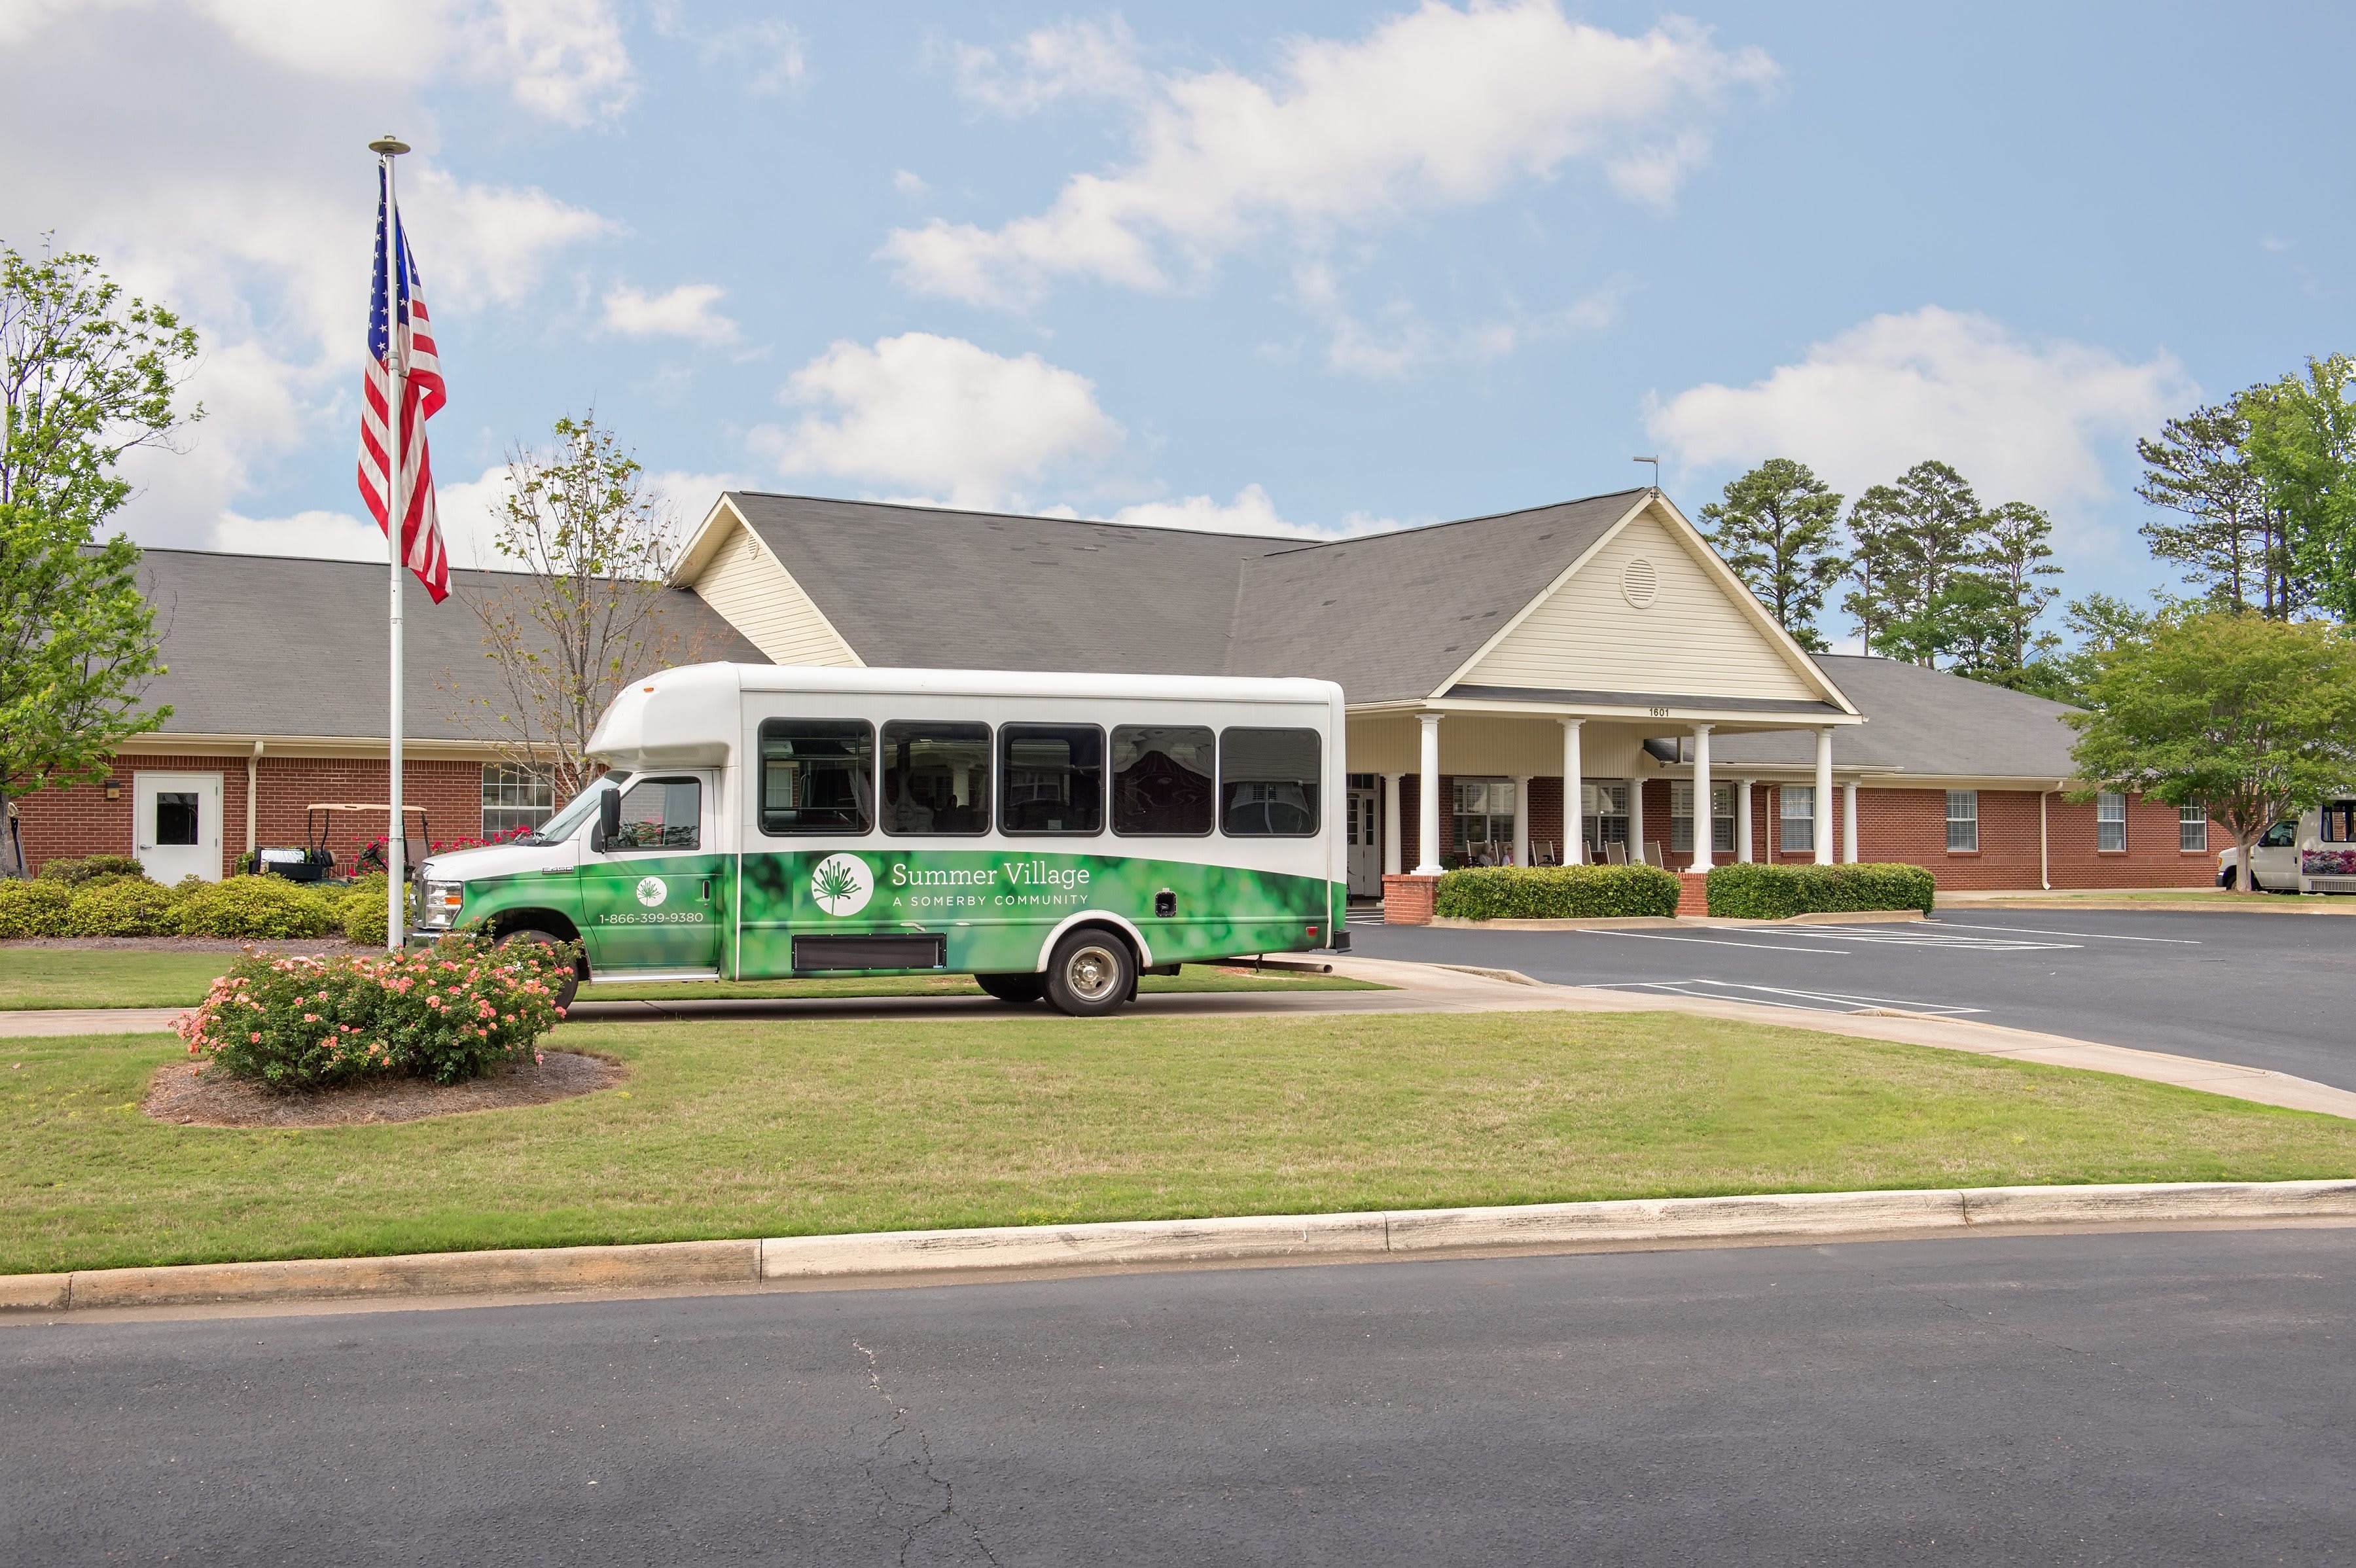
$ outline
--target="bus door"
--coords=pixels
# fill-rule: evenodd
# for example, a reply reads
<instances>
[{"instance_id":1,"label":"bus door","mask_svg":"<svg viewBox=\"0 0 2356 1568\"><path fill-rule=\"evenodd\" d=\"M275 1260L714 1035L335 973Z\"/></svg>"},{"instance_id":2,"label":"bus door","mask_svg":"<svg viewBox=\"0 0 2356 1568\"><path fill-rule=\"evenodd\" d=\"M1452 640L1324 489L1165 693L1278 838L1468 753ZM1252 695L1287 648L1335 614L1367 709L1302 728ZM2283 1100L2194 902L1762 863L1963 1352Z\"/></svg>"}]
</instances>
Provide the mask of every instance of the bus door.
<instances>
[{"instance_id":1,"label":"bus door","mask_svg":"<svg viewBox=\"0 0 2356 1568\"><path fill-rule=\"evenodd\" d=\"M619 792L618 826L609 840L602 823L594 827L577 874L584 931L593 972L605 974L635 972L712 975L719 970L728 911L728 857L717 853L720 803L717 776L707 770L653 770L632 779Z\"/></svg>"}]
</instances>

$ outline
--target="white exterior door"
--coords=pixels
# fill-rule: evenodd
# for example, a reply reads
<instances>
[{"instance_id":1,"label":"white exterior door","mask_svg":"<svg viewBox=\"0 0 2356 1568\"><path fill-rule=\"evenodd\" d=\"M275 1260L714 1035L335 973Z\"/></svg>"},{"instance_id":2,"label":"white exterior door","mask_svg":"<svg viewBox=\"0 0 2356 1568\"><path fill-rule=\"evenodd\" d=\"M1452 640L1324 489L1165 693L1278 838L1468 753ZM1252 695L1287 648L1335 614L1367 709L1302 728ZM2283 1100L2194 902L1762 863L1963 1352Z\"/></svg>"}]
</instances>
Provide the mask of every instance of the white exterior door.
<instances>
[{"instance_id":1,"label":"white exterior door","mask_svg":"<svg viewBox=\"0 0 2356 1568\"><path fill-rule=\"evenodd\" d=\"M1351 896L1379 897L1382 891L1383 850L1380 843L1381 811L1378 791L1353 787L1347 794L1347 891Z\"/></svg>"},{"instance_id":2,"label":"white exterior door","mask_svg":"<svg viewBox=\"0 0 2356 1568\"><path fill-rule=\"evenodd\" d=\"M134 841L136 854L150 877L167 886L193 874L211 882L220 879L222 775L219 773L173 773L141 771L134 775Z\"/></svg>"}]
</instances>

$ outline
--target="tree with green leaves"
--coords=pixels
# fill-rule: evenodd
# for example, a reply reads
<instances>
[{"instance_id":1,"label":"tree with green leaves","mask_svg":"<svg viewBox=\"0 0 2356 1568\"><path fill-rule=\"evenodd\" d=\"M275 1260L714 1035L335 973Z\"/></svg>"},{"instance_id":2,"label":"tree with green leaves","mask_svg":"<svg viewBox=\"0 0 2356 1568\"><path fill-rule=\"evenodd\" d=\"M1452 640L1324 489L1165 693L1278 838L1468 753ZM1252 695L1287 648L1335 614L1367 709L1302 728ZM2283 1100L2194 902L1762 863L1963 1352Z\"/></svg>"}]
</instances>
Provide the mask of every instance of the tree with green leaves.
<instances>
[{"instance_id":1,"label":"tree with green leaves","mask_svg":"<svg viewBox=\"0 0 2356 1568\"><path fill-rule=\"evenodd\" d=\"M1976 571L1965 575L1985 590L1978 617L1990 629L1976 659L1957 663L1960 671L1994 683L2018 688L2023 684L2033 654L2054 645L2055 639L2039 636L2034 628L2060 592L2041 580L2061 575L2061 568L2053 564L2052 524L2043 510L2027 502L2011 501L1985 515L1981 527L1982 544Z\"/></svg>"},{"instance_id":2,"label":"tree with green leaves","mask_svg":"<svg viewBox=\"0 0 2356 1568\"><path fill-rule=\"evenodd\" d=\"M122 741L158 727L170 710L142 707L144 688L161 672L153 610L136 583L137 551L124 536L100 540L100 529L132 494L121 461L134 448L166 444L172 431L202 413L175 409L181 368L197 355L197 337L167 309L123 293L88 253L47 252L31 258L0 243L0 875L24 875L16 835L5 825L7 802L26 794L102 777Z\"/></svg>"},{"instance_id":3,"label":"tree with green leaves","mask_svg":"<svg viewBox=\"0 0 2356 1568\"><path fill-rule=\"evenodd\" d=\"M2139 438L2136 445L2146 470L2136 492L2146 502L2181 520L2154 517L2139 528L2153 554L2183 567L2185 580L2221 607L2255 610L2274 618L2286 618L2297 604L2281 512L2274 507L2245 447L2250 424L2237 400L2166 421L2158 438Z\"/></svg>"},{"instance_id":4,"label":"tree with green leaves","mask_svg":"<svg viewBox=\"0 0 2356 1568\"><path fill-rule=\"evenodd\" d=\"M1827 647L1815 621L1828 593L1847 569L1836 532L1843 499L1802 463L1773 457L1727 485L1721 500L1703 507L1700 514L1720 555L1791 637L1813 652Z\"/></svg>"},{"instance_id":5,"label":"tree with green leaves","mask_svg":"<svg viewBox=\"0 0 2356 1568\"><path fill-rule=\"evenodd\" d=\"M1948 465L1931 459L1915 465L1891 485L1873 487L1851 508L1850 531L1858 546L1852 568L1860 586L1844 604L1869 632L1869 650L1931 667L1958 635L1957 619L1986 596L1972 585L1958 584L1977 566L1983 551L1983 510L1967 482Z\"/></svg>"},{"instance_id":6,"label":"tree with green leaves","mask_svg":"<svg viewBox=\"0 0 2356 1568\"><path fill-rule=\"evenodd\" d=\"M2356 777L2356 642L2342 628L2320 622L2272 620L2254 614L2215 610L2160 616L2140 637L2124 638L2094 656L2088 711L2065 716L2081 736L2072 750L2082 783L2072 798L2088 799L2097 789L2139 793L2176 805L2197 804L2234 835L2245 892L2254 843L2274 822L2310 807Z\"/></svg>"},{"instance_id":7,"label":"tree with green leaves","mask_svg":"<svg viewBox=\"0 0 2356 1568\"><path fill-rule=\"evenodd\" d=\"M496 671L495 694L465 696L447 680L456 720L507 757L551 784L560 803L580 792L600 771L585 752L596 722L626 684L658 670L702 657L695 628L674 615L678 596L665 581L677 558L677 529L668 507L646 484L642 466L590 414L558 418L547 450L519 446L511 454L495 545L521 570L525 582L491 589L462 585L460 596L482 622L485 656Z\"/></svg>"},{"instance_id":8,"label":"tree with green leaves","mask_svg":"<svg viewBox=\"0 0 2356 1568\"><path fill-rule=\"evenodd\" d=\"M2066 652L2060 651L2060 639L2051 639L2028 663L2017 689L2083 707L2091 705L2090 689L2103 656L2121 644L2148 637L2156 616L2111 595L2096 592L2066 605L2063 625L2078 639L2075 646Z\"/></svg>"},{"instance_id":9,"label":"tree with green leaves","mask_svg":"<svg viewBox=\"0 0 2356 1568\"><path fill-rule=\"evenodd\" d=\"M2312 585L2314 602L2344 622L2356 622L2356 360L2339 354L2308 360L2305 377L2294 375L2246 391L2236 403L2247 424L2246 451L2271 505L2281 513L2291 567Z\"/></svg>"}]
</instances>

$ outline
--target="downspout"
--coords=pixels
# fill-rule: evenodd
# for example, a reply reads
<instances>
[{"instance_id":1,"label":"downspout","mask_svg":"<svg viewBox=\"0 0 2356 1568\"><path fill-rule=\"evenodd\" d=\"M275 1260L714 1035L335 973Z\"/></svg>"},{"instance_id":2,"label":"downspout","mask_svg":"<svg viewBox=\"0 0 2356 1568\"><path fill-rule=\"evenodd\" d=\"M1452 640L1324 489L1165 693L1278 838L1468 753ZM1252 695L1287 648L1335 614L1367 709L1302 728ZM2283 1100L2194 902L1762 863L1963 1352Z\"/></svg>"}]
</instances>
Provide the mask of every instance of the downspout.
<instances>
[{"instance_id":1,"label":"downspout","mask_svg":"<svg viewBox=\"0 0 2356 1568\"><path fill-rule=\"evenodd\" d=\"M2048 801L2050 791L2040 790L2040 884L2044 890L2051 891L2050 865L2047 825L2048 818Z\"/></svg>"},{"instance_id":2,"label":"downspout","mask_svg":"<svg viewBox=\"0 0 2356 1568\"><path fill-rule=\"evenodd\" d=\"M258 854L257 824L258 767L264 749L264 742L256 739L247 760L247 786L245 808L245 848L248 854Z\"/></svg>"}]
</instances>

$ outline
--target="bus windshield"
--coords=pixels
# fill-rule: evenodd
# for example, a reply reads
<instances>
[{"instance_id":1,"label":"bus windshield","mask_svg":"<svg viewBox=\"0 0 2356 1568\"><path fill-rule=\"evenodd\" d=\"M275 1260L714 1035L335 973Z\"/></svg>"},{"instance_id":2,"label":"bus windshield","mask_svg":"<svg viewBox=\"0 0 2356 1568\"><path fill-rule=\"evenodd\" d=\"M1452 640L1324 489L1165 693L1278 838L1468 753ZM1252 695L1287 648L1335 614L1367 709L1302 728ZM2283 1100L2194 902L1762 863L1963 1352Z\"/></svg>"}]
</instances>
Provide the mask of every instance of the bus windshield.
<instances>
[{"instance_id":1,"label":"bus windshield","mask_svg":"<svg viewBox=\"0 0 2356 1568\"><path fill-rule=\"evenodd\" d=\"M568 839L577 829L583 821L594 812L599 796L605 792L620 788L631 777L626 772L616 772L603 776L584 789L538 830L519 836L515 842L537 844L555 843Z\"/></svg>"}]
</instances>

